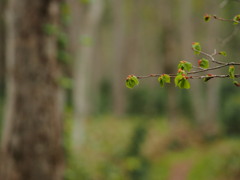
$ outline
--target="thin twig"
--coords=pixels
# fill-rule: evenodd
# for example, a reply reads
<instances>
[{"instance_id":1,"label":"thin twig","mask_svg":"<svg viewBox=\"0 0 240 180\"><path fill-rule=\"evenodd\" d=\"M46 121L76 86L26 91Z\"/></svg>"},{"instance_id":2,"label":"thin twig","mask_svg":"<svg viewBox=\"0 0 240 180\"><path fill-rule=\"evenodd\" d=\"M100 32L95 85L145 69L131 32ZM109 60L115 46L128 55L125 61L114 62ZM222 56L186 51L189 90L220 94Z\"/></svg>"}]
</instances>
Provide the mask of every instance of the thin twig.
<instances>
[{"instance_id":1,"label":"thin twig","mask_svg":"<svg viewBox=\"0 0 240 180\"><path fill-rule=\"evenodd\" d=\"M239 23L239 22L232 19L226 19L218 17L215 15L213 15L213 18L221 21L226 21Z\"/></svg>"},{"instance_id":2,"label":"thin twig","mask_svg":"<svg viewBox=\"0 0 240 180\"><path fill-rule=\"evenodd\" d=\"M203 68L196 66L192 65L193 68L203 70Z\"/></svg>"},{"instance_id":3,"label":"thin twig","mask_svg":"<svg viewBox=\"0 0 240 180\"><path fill-rule=\"evenodd\" d=\"M185 76L189 79L197 79L212 78L228 78L231 76L227 75L212 75L212 73L209 77L209 75L197 76ZM162 75L163 74L150 74L152 75L140 76L135 76L139 79L144 79L154 77L158 77ZM168 74L171 78L174 78L179 75L175 74ZM235 78L239 78L240 76L240 74L235 75Z\"/></svg>"},{"instance_id":4,"label":"thin twig","mask_svg":"<svg viewBox=\"0 0 240 180\"><path fill-rule=\"evenodd\" d=\"M210 76L208 75L204 76L190 76L189 79L197 79L212 78L228 78L231 76L227 75L212 75ZM239 78L240 76L238 73L236 76L235 74L235 78Z\"/></svg>"},{"instance_id":5,"label":"thin twig","mask_svg":"<svg viewBox=\"0 0 240 180\"><path fill-rule=\"evenodd\" d=\"M219 69L227 66L236 65L240 65L240 63L230 62L231 63L226 63L222 65L216 66L211 68L203 69L196 71L192 71L187 74L195 74L208 71Z\"/></svg>"},{"instance_id":6,"label":"thin twig","mask_svg":"<svg viewBox=\"0 0 240 180\"><path fill-rule=\"evenodd\" d=\"M240 63L231 62L227 62L229 63L219 61L214 58L215 54L216 55L221 53L217 53L216 48L212 54L209 54L205 52L196 50L197 49L192 49L196 52L200 52L198 53L206 56L214 63L218 64L220 65L210 68L204 69L200 67L194 66L191 67L195 68L200 70L192 71L191 71L185 74L187 75L182 75L184 76L188 79L195 79L214 78L228 78L231 76L229 75L214 75L210 74L201 76L202 75L193 75L192 77L192 74L198 74L198 73L210 71L233 65L240 66ZM142 76L135 76L139 79L143 79L153 77L158 77L164 74L148 74L150 75ZM213 15L214 18L218 20L225 21L227 21L239 23L240 22L233 20L235 19L228 19L220 18L215 15ZM172 78L176 77L179 75L177 74L167 74ZM234 75L236 79L240 77L240 74ZM240 84L235 84L236 86L240 86ZM191 76L188 76L189 75Z\"/></svg>"},{"instance_id":7,"label":"thin twig","mask_svg":"<svg viewBox=\"0 0 240 180\"><path fill-rule=\"evenodd\" d=\"M217 54L215 49L213 54L209 54L205 52L201 51L198 51L194 49L194 51L200 52L199 53L204 55L210 58L212 62L213 62L217 64L221 64L222 65L227 63L223 62L215 60L214 56Z\"/></svg>"}]
</instances>

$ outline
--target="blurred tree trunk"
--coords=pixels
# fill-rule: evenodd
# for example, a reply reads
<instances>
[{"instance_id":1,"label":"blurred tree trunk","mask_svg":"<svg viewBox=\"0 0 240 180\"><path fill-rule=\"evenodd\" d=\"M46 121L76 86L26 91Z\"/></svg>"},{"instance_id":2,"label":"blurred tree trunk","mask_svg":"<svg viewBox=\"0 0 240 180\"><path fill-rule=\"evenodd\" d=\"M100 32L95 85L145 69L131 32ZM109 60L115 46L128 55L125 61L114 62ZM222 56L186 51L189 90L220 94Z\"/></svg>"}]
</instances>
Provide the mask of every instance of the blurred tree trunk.
<instances>
[{"instance_id":1,"label":"blurred tree trunk","mask_svg":"<svg viewBox=\"0 0 240 180\"><path fill-rule=\"evenodd\" d=\"M93 1L86 5L81 8L73 7L81 5L69 0L71 9L76 11L80 10L81 13L74 12L73 20L71 25L73 33L72 40L73 45L77 47L73 50L75 54L74 71L74 80L75 84L74 89L74 109L73 142L75 148L79 148L84 140L84 124L88 115L91 110L91 103L90 105L91 96L90 92L91 88L91 82L92 70L94 54L94 44L97 38L97 32L103 9L103 1L99 0ZM84 18L80 24L78 23L81 14ZM81 26L76 28L73 26L79 26L77 25ZM95 73L94 76L98 76Z\"/></svg>"},{"instance_id":2,"label":"blurred tree trunk","mask_svg":"<svg viewBox=\"0 0 240 180\"><path fill-rule=\"evenodd\" d=\"M175 3L171 1L164 1L166 2L161 2L161 12L160 17L161 15L163 25L162 30L162 47L164 63L163 62L164 68L164 72L169 73L167 74L172 74L176 73L177 69L176 68L176 61L177 57L176 54L178 54L177 41L177 35L175 29L175 22L173 22L174 18L173 13L175 7L176 9L176 6L171 6ZM167 111L168 119L172 122L176 122L179 113L178 110L178 102L177 98L176 89L172 83L168 88L167 103Z\"/></svg>"},{"instance_id":3,"label":"blurred tree trunk","mask_svg":"<svg viewBox=\"0 0 240 180\"><path fill-rule=\"evenodd\" d=\"M126 95L125 91L126 89L124 83L125 76L124 72L124 68L125 48L125 24L124 19L125 15L124 10L124 2L126 1L112 0L113 18L114 22L113 27L114 34L113 51L113 69L112 67L113 73L112 83L113 85L113 110L114 114L118 115L122 115L125 113L126 109Z\"/></svg>"},{"instance_id":4,"label":"blurred tree trunk","mask_svg":"<svg viewBox=\"0 0 240 180\"><path fill-rule=\"evenodd\" d=\"M181 26L181 30L180 28L181 34L181 47L183 58L183 59L191 62L196 65L197 64L197 60L191 48L191 45L194 40L194 36L193 27L194 25L192 16L193 12L193 8L192 3L194 3L190 0L186 0L179 3L181 4L180 8L181 8L180 14L181 12L181 20L180 18ZM206 115L204 112L206 111L206 106L204 106L204 100L202 90L202 81L196 80L192 80L191 83L191 88L189 91L190 93L193 106L194 116L195 121L199 124L201 124L205 121Z\"/></svg>"},{"instance_id":5,"label":"blurred tree trunk","mask_svg":"<svg viewBox=\"0 0 240 180\"><path fill-rule=\"evenodd\" d=\"M4 77L5 71L5 31L4 27L5 25L4 20L5 4L6 4L5 0L1 0L0 3L0 43L1 41L0 46L0 95L2 95L4 87L4 81L5 75Z\"/></svg>"},{"instance_id":6,"label":"blurred tree trunk","mask_svg":"<svg viewBox=\"0 0 240 180\"><path fill-rule=\"evenodd\" d=\"M62 179L63 171L62 126L62 111L60 102L61 100L61 89L58 84L58 80L60 72L57 59L57 37L51 29L57 27L59 23L60 13L59 8L60 0L43 0L39 1L25 0L8 0L6 20L6 64L7 76L6 74L7 90L6 114L4 124L4 129L1 150L0 178L6 180L57 180Z\"/></svg>"},{"instance_id":7,"label":"blurred tree trunk","mask_svg":"<svg viewBox=\"0 0 240 180\"><path fill-rule=\"evenodd\" d=\"M220 90L221 80L219 79L215 79L207 83L207 93L206 102L207 108L206 112L207 118L206 120L204 129L209 136L214 135L217 133L218 129L217 124L218 126L218 122L219 115L218 117L219 111L219 102L220 94L219 96ZM208 23L207 32L206 31L208 39L205 41L206 49L208 49L209 53L212 53L214 50L219 48L217 40L219 36L220 24L219 22L214 21L209 24ZM214 8L219 6L219 2L214 1L210 3L209 2L207 8L209 13L211 10L213 14L218 14L219 8ZM214 71L214 73L219 74L221 70L216 70L218 71Z\"/></svg>"}]
</instances>

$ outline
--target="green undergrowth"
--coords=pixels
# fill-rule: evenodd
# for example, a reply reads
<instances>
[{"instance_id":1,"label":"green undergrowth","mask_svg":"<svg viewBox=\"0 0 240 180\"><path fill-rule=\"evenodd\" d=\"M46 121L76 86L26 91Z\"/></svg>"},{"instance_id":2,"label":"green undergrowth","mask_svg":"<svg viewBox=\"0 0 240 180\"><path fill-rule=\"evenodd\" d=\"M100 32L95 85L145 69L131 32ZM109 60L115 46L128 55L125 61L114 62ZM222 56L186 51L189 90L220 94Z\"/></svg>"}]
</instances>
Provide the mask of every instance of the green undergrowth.
<instances>
[{"instance_id":1,"label":"green undergrowth","mask_svg":"<svg viewBox=\"0 0 240 180\"><path fill-rule=\"evenodd\" d=\"M166 121L165 118L131 117L118 118L110 116L100 116L89 119L86 124L86 137L84 143L80 149L75 150L74 157L71 148L66 148L67 160L67 169L65 175L65 180L77 180L79 179L88 180L164 180L173 179L178 174L188 180L235 180L240 179L239 169L240 165L240 138L219 138L206 143L197 130L188 123L179 119L179 124L172 124ZM72 143L69 137L65 139L65 145L69 147ZM66 131L71 131L69 120ZM69 134L69 132L64 133Z\"/></svg>"},{"instance_id":2,"label":"green undergrowth","mask_svg":"<svg viewBox=\"0 0 240 180\"><path fill-rule=\"evenodd\" d=\"M207 147L200 153L198 158L195 162L189 174L188 179L191 180L226 180L239 180L240 178L240 139L223 139Z\"/></svg>"}]
</instances>

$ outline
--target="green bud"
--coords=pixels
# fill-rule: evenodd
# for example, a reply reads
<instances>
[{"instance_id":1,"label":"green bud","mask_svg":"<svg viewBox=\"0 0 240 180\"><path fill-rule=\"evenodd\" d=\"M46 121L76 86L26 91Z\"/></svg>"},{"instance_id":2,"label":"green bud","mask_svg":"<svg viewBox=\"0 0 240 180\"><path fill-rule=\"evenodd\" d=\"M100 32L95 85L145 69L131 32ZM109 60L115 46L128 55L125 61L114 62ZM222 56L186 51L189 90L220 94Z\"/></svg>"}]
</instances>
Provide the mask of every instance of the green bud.
<instances>
[{"instance_id":1,"label":"green bud","mask_svg":"<svg viewBox=\"0 0 240 180\"><path fill-rule=\"evenodd\" d=\"M139 84L139 82L137 77L133 75L129 75L126 79L126 83L125 83L127 88L133 89L132 88Z\"/></svg>"}]
</instances>

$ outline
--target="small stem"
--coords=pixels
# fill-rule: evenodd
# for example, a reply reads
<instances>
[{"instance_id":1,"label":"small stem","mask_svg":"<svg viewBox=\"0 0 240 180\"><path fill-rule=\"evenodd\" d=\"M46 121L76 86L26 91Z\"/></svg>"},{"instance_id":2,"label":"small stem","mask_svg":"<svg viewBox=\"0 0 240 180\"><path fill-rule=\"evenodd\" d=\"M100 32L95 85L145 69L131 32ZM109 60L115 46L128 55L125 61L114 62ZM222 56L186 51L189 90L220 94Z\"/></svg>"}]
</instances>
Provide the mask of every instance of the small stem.
<instances>
[{"instance_id":1,"label":"small stem","mask_svg":"<svg viewBox=\"0 0 240 180\"><path fill-rule=\"evenodd\" d=\"M216 50L213 51L215 52L211 55L207 53L202 51L197 51L200 53L210 58L212 62L216 63L217 64L225 64L227 63L215 60L214 56L217 54L216 51ZM196 51L195 49L194 51Z\"/></svg>"},{"instance_id":2,"label":"small stem","mask_svg":"<svg viewBox=\"0 0 240 180\"><path fill-rule=\"evenodd\" d=\"M228 78L231 76L227 75L213 75L209 76L190 76L189 79L198 79L211 78ZM239 74L234 76L237 78L239 78L240 76Z\"/></svg>"},{"instance_id":3,"label":"small stem","mask_svg":"<svg viewBox=\"0 0 240 180\"><path fill-rule=\"evenodd\" d=\"M200 70L196 71L192 71L187 74L197 74L197 73L209 71L219 69L227 66L231 66L229 64L225 64L223 65L222 65L210 68ZM231 65L232 65L232 64L231 63Z\"/></svg>"},{"instance_id":4,"label":"small stem","mask_svg":"<svg viewBox=\"0 0 240 180\"><path fill-rule=\"evenodd\" d=\"M201 76L185 76L188 77L190 79L202 79L211 77L212 78L228 78L231 76L227 75L212 75L210 76L205 75ZM143 79L153 77L158 77L163 74L150 74L152 75L140 76L135 76L139 79ZM167 74L172 78L173 78L177 76L176 74ZM238 74L234 76L236 77L234 78L239 78L240 76L240 74Z\"/></svg>"},{"instance_id":5,"label":"small stem","mask_svg":"<svg viewBox=\"0 0 240 180\"><path fill-rule=\"evenodd\" d=\"M215 15L213 15L213 18L218 20L223 21L235 22L239 23L238 22L233 20L234 19L226 19L218 17Z\"/></svg>"},{"instance_id":6,"label":"small stem","mask_svg":"<svg viewBox=\"0 0 240 180\"><path fill-rule=\"evenodd\" d=\"M203 68L196 66L192 65L193 68L197 69L204 70Z\"/></svg>"}]
</instances>

